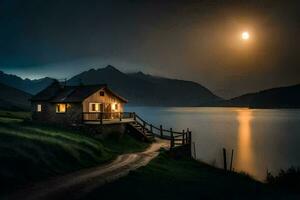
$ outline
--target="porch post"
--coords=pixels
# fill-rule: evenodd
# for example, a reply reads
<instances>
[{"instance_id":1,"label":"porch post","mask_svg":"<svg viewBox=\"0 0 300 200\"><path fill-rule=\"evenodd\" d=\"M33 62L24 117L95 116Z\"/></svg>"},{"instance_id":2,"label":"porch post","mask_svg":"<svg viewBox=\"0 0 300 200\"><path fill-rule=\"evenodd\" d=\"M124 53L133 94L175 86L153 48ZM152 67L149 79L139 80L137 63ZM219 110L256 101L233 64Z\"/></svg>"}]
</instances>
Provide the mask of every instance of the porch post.
<instances>
[{"instance_id":1,"label":"porch post","mask_svg":"<svg viewBox=\"0 0 300 200\"><path fill-rule=\"evenodd\" d=\"M186 144L185 143L185 131L183 129L182 134L182 145Z\"/></svg>"},{"instance_id":2,"label":"porch post","mask_svg":"<svg viewBox=\"0 0 300 200\"><path fill-rule=\"evenodd\" d=\"M153 126L154 125L150 124L150 131L152 135L153 133Z\"/></svg>"},{"instance_id":3,"label":"porch post","mask_svg":"<svg viewBox=\"0 0 300 200\"><path fill-rule=\"evenodd\" d=\"M171 136L170 146L171 150L174 146L174 140L173 131L171 127L170 130L170 138Z\"/></svg>"},{"instance_id":4,"label":"porch post","mask_svg":"<svg viewBox=\"0 0 300 200\"><path fill-rule=\"evenodd\" d=\"M136 121L136 113L134 111L133 114L134 121Z\"/></svg>"}]
</instances>

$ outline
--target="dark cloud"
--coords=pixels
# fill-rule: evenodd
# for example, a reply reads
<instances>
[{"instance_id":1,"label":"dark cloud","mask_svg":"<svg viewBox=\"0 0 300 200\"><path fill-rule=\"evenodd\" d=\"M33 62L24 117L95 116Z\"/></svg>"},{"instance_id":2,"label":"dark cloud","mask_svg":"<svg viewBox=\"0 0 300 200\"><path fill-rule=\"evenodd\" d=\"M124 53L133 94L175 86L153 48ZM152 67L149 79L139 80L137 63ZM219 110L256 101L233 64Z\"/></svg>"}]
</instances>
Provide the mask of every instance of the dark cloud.
<instances>
[{"instance_id":1,"label":"dark cloud","mask_svg":"<svg viewBox=\"0 0 300 200\"><path fill-rule=\"evenodd\" d=\"M21 1L5 0L0 2L0 69L18 73L48 75L62 77L93 67L100 67L106 63L113 63L120 64L123 70L139 70L161 75L194 80L207 86L221 95L230 96L275 86L291 84L300 82L299 75L299 58L300 46L299 37L300 20L299 13L300 7L298 1L155 1L81 1L77 0L63 1ZM239 40L239 33L243 30L249 30L252 38L246 45Z\"/></svg>"}]
</instances>

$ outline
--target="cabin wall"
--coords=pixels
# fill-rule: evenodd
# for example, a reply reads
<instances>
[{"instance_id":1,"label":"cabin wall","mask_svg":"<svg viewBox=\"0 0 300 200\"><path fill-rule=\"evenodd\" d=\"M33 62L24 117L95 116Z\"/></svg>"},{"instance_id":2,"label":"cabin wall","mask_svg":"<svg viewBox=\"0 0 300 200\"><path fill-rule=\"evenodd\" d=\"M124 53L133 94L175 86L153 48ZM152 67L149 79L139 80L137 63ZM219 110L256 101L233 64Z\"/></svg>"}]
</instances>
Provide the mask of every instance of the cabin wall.
<instances>
[{"instance_id":1,"label":"cabin wall","mask_svg":"<svg viewBox=\"0 0 300 200\"><path fill-rule=\"evenodd\" d=\"M81 103L70 103L68 104L66 112L62 113L56 113L56 105L55 103L41 102L33 102L32 105L32 119L41 123L50 123L63 124L67 124L80 123L82 119L82 107ZM41 112L37 112L36 108L37 108L38 103L42 105L42 110Z\"/></svg>"},{"instance_id":2,"label":"cabin wall","mask_svg":"<svg viewBox=\"0 0 300 200\"><path fill-rule=\"evenodd\" d=\"M121 112L123 112L124 108L124 103L122 102L117 98L109 92L104 89L101 89L96 92L85 99L82 104L83 108L83 112L91 112L89 108L90 107L90 103L99 103L103 104L103 112L106 113L113 113L115 112L117 114L104 114L103 118L104 117L106 119L114 118L118 118L120 116L116 116ZM96 114L92 114L84 115L84 120L95 120L99 119L99 115L95 113ZM118 108L113 110L112 109L112 105L114 104L118 104ZM100 91L104 92L104 96L100 96Z\"/></svg>"},{"instance_id":3,"label":"cabin wall","mask_svg":"<svg viewBox=\"0 0 300 200\"><path fill-rule=\"evenodd\" d=\"M116 97L108 91L104 89L101 89L96 92L88 97L81 103L68 103L67 111L63 113L56 113L56 103L42 102L43 101L37 102L32 102L32 118L34 121L38 121L42 123L49 123L68 124L81 123L82 119L87 120L98 120L101 118L98 111L94 114L88 114L83 117L82 112L88 113L92 113L90 110L90 103L99 103L103 105L103 110L100 111L106 113L101 115L103 119L108 119L106 120L120 118L120 113L124 111L124 102L120 101L120 99ZM37 113L37 107L38 103L42 105L42 111ZM100 96L100 92L104 92L104 96ZM117 108L113 105L118 104Z\"/></svg>"},{"instance_id":4,"label":"cabin wall","mask_svg":"<svg viewBox=\"0 0 300 200\"><path fill-rule=\"evenodd\" d=\"M35 122L36 121L42 122L47 121L45 122L49 121L50 115L51 117L50 111L51 113L51 105L49 103L45 102L32 102L31 105L32 114L32 118ZM37 112L37 105L40 104L41 106L41 110L42 108L41 112Z\"/></svg>"}]
</instances>

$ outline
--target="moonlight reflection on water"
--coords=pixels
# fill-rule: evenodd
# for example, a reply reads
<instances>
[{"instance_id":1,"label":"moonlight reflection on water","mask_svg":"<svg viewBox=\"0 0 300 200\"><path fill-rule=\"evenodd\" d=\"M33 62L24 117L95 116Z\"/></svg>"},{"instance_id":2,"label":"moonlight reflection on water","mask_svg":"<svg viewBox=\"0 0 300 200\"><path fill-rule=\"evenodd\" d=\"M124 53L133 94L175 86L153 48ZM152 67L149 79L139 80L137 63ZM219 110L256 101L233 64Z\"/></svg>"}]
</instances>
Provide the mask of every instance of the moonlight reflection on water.
<instances>
[{"instance_id":1,"label":"moonlight reflection on water","mask_svg":"<svg viewBox=\"0 0 300 200\"><path fill-rule=\"evenodd\" d=\"M216 108L194 107L130 107L126 110L135 112L151 123L157 126L161 124L168 130L171 126L174 130L180 130L188 128L192 131L192 142L195 143L197 159L223 168L222 151L223 146L227 149L227 156L230 162L231 149L234 149L234 153L233 166L236 171L243 171L248 173L254 177L261 180L265 180L266 176L266 171L268 170L275 174L281 169L285 169L291 166L300 166L300 148L299 144L300 138L300 109L258 109L236 108Z\"/></svg>"}]
</instances>

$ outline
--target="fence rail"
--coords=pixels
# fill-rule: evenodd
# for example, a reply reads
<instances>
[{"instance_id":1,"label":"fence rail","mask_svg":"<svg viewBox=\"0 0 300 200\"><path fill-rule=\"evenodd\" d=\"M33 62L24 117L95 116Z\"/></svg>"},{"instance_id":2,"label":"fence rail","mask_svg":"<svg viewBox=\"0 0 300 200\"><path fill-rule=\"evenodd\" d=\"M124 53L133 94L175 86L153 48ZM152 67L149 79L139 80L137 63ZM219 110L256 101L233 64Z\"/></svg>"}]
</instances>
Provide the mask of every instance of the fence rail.
<instances>
[{"instance_id":1,"label":"fence rail","mask_svg":"<svg viewBox=\"0 0 300 200\"><path fill-rule=\"evenodd\" d=\"M133 117L135 122L136 122L146 130L147 130L156 137L168 140L170 140L170 147L172 148L176 146L177 145L182 145L191 144L192 134L192 132L191 132L188 127L187 130L182 130L182 132L176 131L175 132L172 128L168 129L164 129L162 125L161 125L158 127L155 126L147 122L135 113L133 113Z\"/></svg>"},{"instance_id":2,"label":"fence rail","mask_svg":"<svg viewBox=\"0 0 300 200\"><path fill-rule=\"evenodd\" d=\"M130 112L83 112L82 115L82 121L85 122L95 121L101 123L99 124L103 124L103 121L108 120L117 120L121 121L124 119L133 119L133 117L134 113Z\"/></svg>"},{"instance_id":3,"label":"fence rail","mask_svg":"<svg viewBox=\"0 0 300 200\"><path fill-rule=\"evenodd\" d=\"M102 125L105 120L117 120L121 121L124 119L131 119L141 126L143 131L143 132L147 132L151 134L156 137L168 140L170 140L170 147L172 148L178 145L182 145L191 144L192 133L189 129L180 131L175 131L171 128L169 129L165 129L161 124L159 127L155 126L154 125L149 123L140 117L140 116L133 112L83 112L82 115L82 120L85 121L96 121L100 123Z\"/></svg>"}]
</instances>

